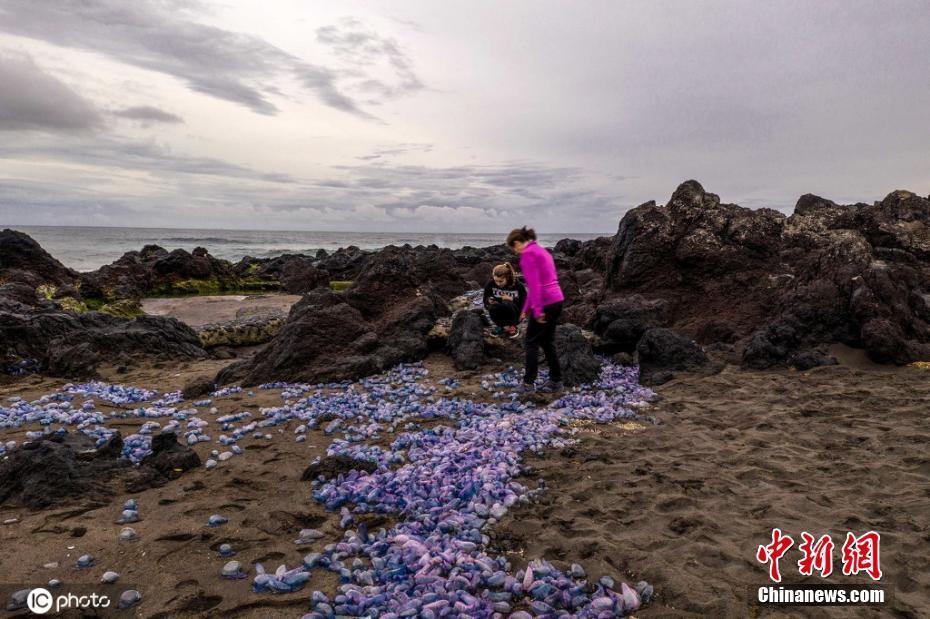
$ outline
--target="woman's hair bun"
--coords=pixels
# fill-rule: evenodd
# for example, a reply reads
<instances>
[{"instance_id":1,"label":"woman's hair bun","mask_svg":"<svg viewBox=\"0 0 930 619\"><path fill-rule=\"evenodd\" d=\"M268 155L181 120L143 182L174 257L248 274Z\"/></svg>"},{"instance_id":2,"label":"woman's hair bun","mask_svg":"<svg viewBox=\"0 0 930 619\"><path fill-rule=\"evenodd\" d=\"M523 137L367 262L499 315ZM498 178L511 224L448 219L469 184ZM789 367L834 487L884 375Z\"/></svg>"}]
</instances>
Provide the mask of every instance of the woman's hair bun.
<instances>
[{"instance_id":1,"label":"woman's hair bun","mask_svg":"<svg viewBox=\"0 0 930 619\"><path fill-rule=\"evenodd\" d=\"M518 241L523 242L535 241L537 239L535 231L531 228L524 226L520 228L512 230L507 237L507 245L512 246L514 242Z\"/></svg>"}]
</instances>

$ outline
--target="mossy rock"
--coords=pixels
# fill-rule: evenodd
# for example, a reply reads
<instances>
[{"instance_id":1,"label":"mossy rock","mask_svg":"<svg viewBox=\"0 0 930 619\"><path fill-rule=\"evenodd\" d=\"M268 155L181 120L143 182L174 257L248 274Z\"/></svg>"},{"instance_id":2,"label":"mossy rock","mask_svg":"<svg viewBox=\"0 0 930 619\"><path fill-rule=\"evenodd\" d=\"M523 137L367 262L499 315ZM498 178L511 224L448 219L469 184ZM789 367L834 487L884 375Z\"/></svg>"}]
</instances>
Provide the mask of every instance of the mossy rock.
<instances>
[{"instance_id":1,"label":"mossy rock","mask_svg":"<svg viewBox=\"0 0 930 619\"><path fill-rule=\"evenodd\" d=\"M98 298L85 298L83 302L89 311L100 311L106 304L105 300Z\"/></svg>"},{"instance_id":2,"label":"mossy rock","mask_svg":"<svg viewBox=\"0 0 930 619\"><path fill-rule=\"evenodd\" d=\"M54 297L57 290L57 286L50 284L42 284L36 288L36 294L48 300L52 300Z\"/></svg>"},{"instance_id":3,"label":"mossy rock","mask_svg":"<svg viewBox=\"0 0 930 619\"><path fill-rule=\"evenodd\" d=\"M351 286L353 282L349 281L331 280L329 286L334 291L340 292L345 290Z\"/></svg>"},{"instance_id":4,"label":"mossy rock","mask_svg":"<svg viewBox=\"0 0 930 619\"><path fill-rule=\"evenodd\" d=\"M100 312L109 314L117 317L132 318L143 315L144 312L139 301L135 299L124 299L103 305L99 309Z\"/></svg>"},{"instance_id":5,"label":"mossy rock","mask_svg":"<svg viewBox=\"0 0 930 619\"><path fill-rule=\"evenodd\" d=\"M215 278L208 279L186 279L173 281L164 283L157 286L150 292L151 296L188 296L217 294L221 292L223 288L219 280Z\"/></svg>"},{"instance_id":6,"label":"mossy rock","mask_svg":"<svg viewBox=\"0 0 930 619\"><path fill-rule=\"evenodd\" d=\"M75 313L83 313L88 311L89 309L87 304L73 297L64 297L57 300L62 309L68 312Z\"/></svg>"},{"instance_id":7,"label":"mossy rock","mask_svg":"<svg viewBox=\"0 0 930 619\"><path fill-rule=\"evenodd\" d=\"M261 344L268 342L279 332L285 321L285 313L276 311L225 322L206 325L198 328L198 334L205 348L210 348L218 346L247 346Z\"/></svg>"},{"instance_id":8,"label":"mossy rock","mask_svg":"<svg viewBox=\"0 0 930 619\"><path fill-rule=\"evenodd\" d=\"M149 294L153 297L197 296L261 292L272 292L280 290L280 283L276 281L254 277L246 277L225 281L216 278L204 279L187 279L168 282L155 287Z\"/></svg>"},{"instance_id":9,"label":"mossy rock","mask_svg":"<svg viewBox=\"0 0 930 619\"><path fill-rule=\"evenodd\" d=\"M276 291L280 290L281 286L279 282L275 280L264 279L256 277L246 277L235 282L235 290L244 292L267 291Z\"/></svg>"}]
</instances>

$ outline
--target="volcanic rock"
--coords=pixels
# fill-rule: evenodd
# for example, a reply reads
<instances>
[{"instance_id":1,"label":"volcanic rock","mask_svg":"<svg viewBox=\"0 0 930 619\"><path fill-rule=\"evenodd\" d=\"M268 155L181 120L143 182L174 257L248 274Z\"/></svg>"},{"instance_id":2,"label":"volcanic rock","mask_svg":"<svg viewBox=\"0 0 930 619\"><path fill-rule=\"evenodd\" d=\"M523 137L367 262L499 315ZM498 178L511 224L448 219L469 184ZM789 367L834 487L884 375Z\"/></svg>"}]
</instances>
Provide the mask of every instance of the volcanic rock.
<instances>
[{"instance_id":1,"label":"volcanic rock","mask_svg":"<svg viewBox=\"0 0 930 619\"><path fill-rule=\"evenodd\" d=\"M184 472L195 469L201 466L201 459L190 447L180 444L177 440L177 435L173 432L163 432L152 437L152 453L142 460L139 467L131 478L126 481L126 489L130 492L140 492L149 488L159 486L170 480L176 479L181 476Z\"/></svg>"},{"instance_id":2,"label":"volcanic rock","mask_svg":"<svg viewBox=\"0 0 930 619\"><path fill-rule=\"evenodd\" d=\"M930 357L930 286L930 200L907 191L896 191L874 204L839 205L810 193L800 198L790 218L769 209L752 210L724 203L693 180L678 187L666 207L649 202L626 213L608 252L602 305L633 294L667 303L664 325L705 343L740 344L745 366L761 369L791 364L795 356L821 343L839 342L864 349L873 360L900 364ZM628 323L609 337L628 342L637 325ZM594 327L603 338L606 327L601 319Z\"/></svg>"},{"instance_id":3,"label":"volcanic rock","mask_svg":"<svg viewBox=\"0 0 930 619\"><path fill-rule=\"evenodd\" d=\"M328 479L332 479L341 474L345 475L353 470L370 473L374 472L377 468L377 464L371 461L352 458L348 456L339 454L323 458L318 462L308 465L303 472L301 478L302 481L312 481L322 475L326 476Z\"/></svg>"},{"instance_id":4,"label":"volcanic rock","mask_svg":"<svg viewBox=\"0 0 930 619\"><path fill-rule=\"evenodd\" d=\"M599 349L606 353L625 352L633 352L639 340L648 329L663 326L668 323L668 302L662 299L647 299L638 294L616 298L609 302L599 305L596 310L593 327L600 340Z\"/></svg>"},{"instance_id":5,"label":"volcanic rock","mask_svg":"<svg viewBox=\"0 0 930 619\"><path fill-rule=\"evenodd\" d=\"M429 353L427 336L440 315L447 313L446 300L464 292L464 282L454 271L451 251L432 247L415 249L406 246L386 248L366 259L364 269L345 292L337 293L318 287L292 307L287 319L278 334L250 360L237 362L221 371L217 379L221 384L240 379L247 385L279 380L314 382L354 379L388 369L397 363L420 360Z\"/></svg>"},{"instance_id":6,"label":"volcanic rock","mask_svg":"<svg viewBox=\"0 0 930 619\"><path fill-rule=\"evenodd\" d=\"M656 328L647 330L637 345L637 359L640 366L640 379L643 384L650 385L660 384L671 379L675 371L705 371L713 369L713 365L702 348L693 341L667 328Z\"/></svg>"},{"instance_id":7,"label":"volcanic rock","mask_svg":"<svg viewBox=\"0 0 930 619\"><path fill-rule=\"evenodd\" d=\"M182 397L187 400L194 400L208 395L216 389L216 384L213 377L203 376L194 378L185 385L182 390Z\"/></svg>"},{"instance_id":8,"label":"volcanic rock","mask_svg":"<svg viewBox=\"0 0 930 619\"><path fill-rule=\"evenodd\" d=\"M58 286L73 285L78 278L78 272L67 268L49 254L33 239L24 233L5 228L0 233L0 283L11 281L21 281L32 285L33 290L37 285L44 284Z\"/></svg>"},{"instance_id":9,"label":"volcanic rock","mask_svg":"<svg viewBox=\"0 0 930 619\"><path fill-rule=\"evenodd\" d=\"M120 318L96 312L77 314L46 308L35 309L0 300L0 360L8 365L24 359L33 359L45 370L52 374L67 377L83 378L93 374L98 363L104 359L113 360L136 356L191 359L204 357L205 353L196 334L187 326L173 318L150 316L143 316L133 319Z\"/></svg>"},{"instance_id":10,"label":"volcanic rock","mask_svg":"<svg viewBox=\"0 0 930 619\"><path fill-rule=\"evenodd\" d=\"M84 298L111 301L122 299L136 299L147 296L217 293L227 290L274 290L280 287L277 278L253 276L238 272L230 262L212 257L205 248L196 248L192 254L182 249L176 249L170 252L156 245L147 245L140 251L130 251L111 264L92 272L81 274L81 293Z\"/></svg>"},{"instance_id":11,"label":"volcanic rock","mask_svg":"<svg viewBox=\"0 0 930 619\"><path fill-rule=\"evenodd\" d=\"M9 453L0 463L0 505L15 501L35 510L56 506L81 498L96 499L110 496L113 492L105 483L116 470L129 466L129 460L118 459L121 438L118 433L110 440L114 445L95 453L93 441L86 436L74 434L62 436L57 435L27 443Z\"/></svg>"},{"instance_id":12,"label":"volcanic rock","mask_svg":"<svg viewBox=\"0 0 930 619\"><path fill-rule=\"evenodd\" d=\"M594 354L591 344L584 336L580 327L573 324L561 324L556 327L555 344L558 355L564 382L571 386L594 382L598 379L602 365L600 361Z\"/></svg>"},{"instance_id":13,"label":"volcanic rock","mask_svg":"<svg viewBox=\"0 0 930 619\"><path fill-rule=\"evenodd\" d=\"M473 370L479 367L484 359L484 344L483 339L484 321L480 310L459 310L453 316L448 338L448 346L456 370Z\"/></svg>"}]
</instances>

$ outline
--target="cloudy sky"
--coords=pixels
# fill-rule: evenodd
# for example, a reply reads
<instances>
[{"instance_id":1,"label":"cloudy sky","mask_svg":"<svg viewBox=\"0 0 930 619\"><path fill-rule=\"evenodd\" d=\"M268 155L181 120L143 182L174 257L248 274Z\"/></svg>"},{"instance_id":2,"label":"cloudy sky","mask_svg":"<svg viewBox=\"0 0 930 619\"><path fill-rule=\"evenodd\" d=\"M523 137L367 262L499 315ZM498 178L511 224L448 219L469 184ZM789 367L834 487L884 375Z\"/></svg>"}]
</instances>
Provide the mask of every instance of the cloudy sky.
<instances>
[{"instance_id":1,"label":"cloudy sky","mask_svg":"<svg viewBox=\"0 0 930 619\"><path fill-rule=\"evenodd\" d=\"M549 232L612 231L625 210L651 198L664 203L680 181L694 177L728 202L790 210L798 196L811 191L841 202L872 201L899 187L930 194L930 9L924 0L771 2L475 1L430 0L309 2L304 0L0 0L0 224L88 225L387 231L492 231L527 222Z\"/></svg>"}]
</instances>

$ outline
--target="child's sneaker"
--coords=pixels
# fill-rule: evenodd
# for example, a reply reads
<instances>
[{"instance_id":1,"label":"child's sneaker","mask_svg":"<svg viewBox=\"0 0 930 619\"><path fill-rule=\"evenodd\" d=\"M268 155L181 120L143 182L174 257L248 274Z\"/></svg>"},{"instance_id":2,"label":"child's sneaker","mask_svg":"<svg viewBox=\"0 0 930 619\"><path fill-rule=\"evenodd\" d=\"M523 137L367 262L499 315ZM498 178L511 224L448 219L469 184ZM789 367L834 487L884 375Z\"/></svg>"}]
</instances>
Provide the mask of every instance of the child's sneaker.
<instances>
[{"instance_id":1,"label":"child's sneaker","mask_svg":"<svg viewBox=\"0 0 930 619\"><path fill-rule=\"evenodd\" d=\"M507 326L504 330L511 339L515 338L519 336L519 332L516 326Z\"/></svg>"},{"instance_id":2,"label":"child's sneaker","mask_svg":"<svg viewBox=\"0 0 930 619\"><path fill-rule=\"evenodd\" d=\"M563 387L563 383L560 381L554 381L548 380L539 388L538 392L549 393L556 393L562 391Z\"/></svg>"},{"instance_id":3,"label":"child's sneaker","mask_svg":"<svg viewBox=\"0 0 930 619\"><path fill-rule=\"evenodd\" d=\"M516 387L516 393L521 395L526 394L531 394L536 392L535 384L529 383L525 383L521 382L520 386Z\"/></svg>"},{"instance_id":4,"label":"child's sneaker","mask_svg":"<svg viewBox=\"0 0 930 619\"><path fill-rule=\"evenodd\" d=\"M495 325L491 330L491 335L497 337L501 336L504 332L503 328L497 325Z\"/></svg>"}]
</instances>

